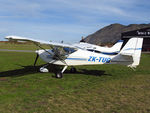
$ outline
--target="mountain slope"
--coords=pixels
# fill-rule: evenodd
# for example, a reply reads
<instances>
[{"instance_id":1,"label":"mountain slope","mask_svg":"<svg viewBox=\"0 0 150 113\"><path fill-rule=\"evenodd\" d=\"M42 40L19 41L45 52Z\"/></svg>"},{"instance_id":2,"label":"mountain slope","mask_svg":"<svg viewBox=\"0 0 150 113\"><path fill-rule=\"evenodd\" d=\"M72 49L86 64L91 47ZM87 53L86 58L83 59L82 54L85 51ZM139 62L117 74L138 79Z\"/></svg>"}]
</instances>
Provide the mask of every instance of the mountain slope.
<instances>
[{"instance_id":1,"label":"mountain slope","mask_svg":"<svg viewBox=\"0 0 150 113\"><path fill-rule=\"evenodd\" d=\"M138 29L147 28L145 27L150 27L150 24L131 24L127 26L119 24L112 24L110 25L105 27L99 30L92 34L87 36L84 40L89 43L101 45L99 44L103 44L114 43L117 42L120 38L121 40L121 33L124 32L130 31Z\"/></svg>"}]
</instances>

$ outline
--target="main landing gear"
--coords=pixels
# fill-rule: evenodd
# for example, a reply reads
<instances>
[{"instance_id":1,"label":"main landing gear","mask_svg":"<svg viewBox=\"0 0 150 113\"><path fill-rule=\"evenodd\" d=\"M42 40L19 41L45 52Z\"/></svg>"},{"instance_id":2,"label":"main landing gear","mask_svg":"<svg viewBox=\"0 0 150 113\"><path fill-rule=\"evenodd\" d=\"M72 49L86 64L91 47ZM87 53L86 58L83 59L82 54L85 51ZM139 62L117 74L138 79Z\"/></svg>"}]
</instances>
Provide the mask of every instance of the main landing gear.
<instances>
[{"instance_id":1,"label":"main landing gear","mask_svg":"<svg viewBox=\"0 0 150 113\"><path fill-rule=\"evenodd\" d=\"M54 71L56 79L57 78L62 78L63 76L64 71L66 70L68 66L63 66L65 67L61 70L63 71L60 71L60 67L55 65L53 65L53 69L56 71ZM50 65L48 64L44 65L44 66L40 68L40 72L45 73L45 72L49 72L49 69L47 67ZM75 73L76 72L76 68L72 67L71 66L70 73Z\"/></svg>"},{"instance_id":2,"label":"main landing gear","mask_svg":"<svg viewBox=\"0 0 150 113\"><path fill-rule=\"evenodd\" d=\"M76 68L72 67L71 66L70 73L76 73Z\"/></svg>"},{"instance_id":3,"label":"main landing gear","mask_svg":"<svg viewBox=\"0 0 150 113\"><path fill-rule=\"evenodd\" d=\"M67 68L69 66L65 66L62 71L59 71L55 73L55 77L58 78L62 78L63 77L63 73Z\"/></svg>"},{"instance_id":4,"label":"main landing gear","mask_svg":"<svg viewBox=\"0 0 150 113\"><path fill-rule=\"evenodd\" d=\"M63 77L63 73L67 68L69 66L65 66L62 71L59 71L55 73L55 77L58 78L62 78ZM76 72L76 68L72 67L70 70L71 73L75 73Z\"/></svg>"}]
</instances>

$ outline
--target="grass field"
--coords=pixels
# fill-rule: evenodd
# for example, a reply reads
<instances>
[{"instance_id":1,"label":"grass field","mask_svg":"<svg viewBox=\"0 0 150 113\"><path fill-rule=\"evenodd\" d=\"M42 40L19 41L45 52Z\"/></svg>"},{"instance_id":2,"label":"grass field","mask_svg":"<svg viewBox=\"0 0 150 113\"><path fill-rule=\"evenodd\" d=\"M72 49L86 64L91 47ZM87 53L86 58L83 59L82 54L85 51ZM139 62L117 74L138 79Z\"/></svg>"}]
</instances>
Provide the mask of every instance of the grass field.
<instances>
[{"instance_id":1,"label":"grass field","mask_svg":"<svg viewBox=\"0 0 150 113\"><path fill-rule=\"evenodd\" d=\"M77 73L73 74L69 73L69 68L66 72L63 79L57 79L53 77L54 75L52 72L48 73L41 73L37 71L38 67L34 68L33 65L34 59L36 55L33 53L26 53L4 52L0 52L0 113L43 113L47 112L54 113L54 112L59 113L99 113L103 112L108 113L121 113L150 112L150 54L142 54L141 65L134 71L131 69L124 66L116 65L106 65L84 66L77 66ZM42 65L43 63L40 59L37 65Z\"/></svg>"}]
</instances>

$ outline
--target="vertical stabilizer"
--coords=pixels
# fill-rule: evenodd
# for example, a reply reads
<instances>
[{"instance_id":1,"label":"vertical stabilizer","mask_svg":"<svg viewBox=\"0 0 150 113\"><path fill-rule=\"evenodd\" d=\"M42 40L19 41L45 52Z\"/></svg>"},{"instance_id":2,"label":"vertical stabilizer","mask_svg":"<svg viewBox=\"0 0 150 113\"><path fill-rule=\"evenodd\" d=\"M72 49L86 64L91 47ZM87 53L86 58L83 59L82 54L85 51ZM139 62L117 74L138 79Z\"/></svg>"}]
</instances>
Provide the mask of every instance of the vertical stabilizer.
<instances>
[{"instance_id":1,"label":"vertical stabilizer","mask_svg":"<svg viewBox=\"0 0 150 113\"><path fill-rule=\"evenodd\" d=\"M120 53L122 55L128 56L132 56L133 62L133 63L127 66L131 67L137 67L135 66L139 65L140 61L141 53L143 42L143 38L139 38L135 37L136 38L131 38L126 44L123 48Z\"/></svg>"}]
</instances>

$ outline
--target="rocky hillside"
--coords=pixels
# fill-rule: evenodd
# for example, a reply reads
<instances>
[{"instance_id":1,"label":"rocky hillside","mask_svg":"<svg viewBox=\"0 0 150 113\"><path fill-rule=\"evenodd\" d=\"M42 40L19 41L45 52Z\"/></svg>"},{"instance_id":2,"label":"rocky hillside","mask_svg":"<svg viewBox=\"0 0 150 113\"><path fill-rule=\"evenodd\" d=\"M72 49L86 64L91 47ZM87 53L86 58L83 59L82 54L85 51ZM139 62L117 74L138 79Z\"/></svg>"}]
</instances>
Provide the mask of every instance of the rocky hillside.
<instances>
[{"instance_id":1,"label":"rocky hillside","mask_svg":"<svg viewBox=\"0 0 150 113\"><path fill-rule=\"evenodd\" d=\"M150 27L150 24L131 24L127 26L119 24L112 24L110 25L105 27L86 37L84 40L89 43L101 45L111 43L111 44L117 42L120 38L121 40L121 33L124 32L130 31L143 28Z\"/></svg>"}]
</instances>

